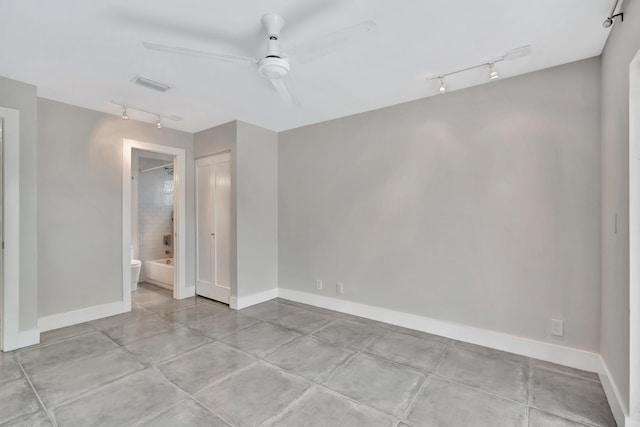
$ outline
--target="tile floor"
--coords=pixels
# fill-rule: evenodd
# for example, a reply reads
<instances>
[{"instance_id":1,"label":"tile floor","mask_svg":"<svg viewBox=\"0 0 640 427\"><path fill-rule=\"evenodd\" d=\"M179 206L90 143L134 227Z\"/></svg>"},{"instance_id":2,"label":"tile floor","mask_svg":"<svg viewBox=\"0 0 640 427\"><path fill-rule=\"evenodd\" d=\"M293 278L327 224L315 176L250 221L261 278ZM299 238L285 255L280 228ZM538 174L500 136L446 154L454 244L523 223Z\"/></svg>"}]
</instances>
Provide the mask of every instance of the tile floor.
<instances>
[{"instance_id":1,"label":"tile floor","mask_svg":"<svg viewBox=\"0 0 640 427\"><path fill-rule=\"evenodd\" d=\"M144 284L134 294L132 312L42 334L42 344L11 353L0 353L0 425L20 426L325 426L401 426L405 427L442 426L616 426L597 375L528 358L279 299L238 311L200 297L176 302L166 291Z\"/></svg>"}]
</instances>

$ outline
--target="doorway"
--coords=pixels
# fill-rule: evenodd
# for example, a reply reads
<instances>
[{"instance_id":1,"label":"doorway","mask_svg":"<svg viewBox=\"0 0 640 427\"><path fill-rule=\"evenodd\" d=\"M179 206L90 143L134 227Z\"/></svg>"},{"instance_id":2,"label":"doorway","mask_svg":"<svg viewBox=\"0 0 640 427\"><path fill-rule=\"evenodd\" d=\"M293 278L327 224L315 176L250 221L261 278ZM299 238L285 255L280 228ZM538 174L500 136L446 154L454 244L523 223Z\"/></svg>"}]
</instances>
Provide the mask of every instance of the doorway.
<instances>
[{"instance_id":1,"label":"doorway","mask_svg":"<svg viewBox=\"0 0 640 427\"><path fill-rule=\"evenodd\" d=\"M230 301L231 285L231 153L223 153L196 160L196 237L197 243L196 254L196 294L228 304Z\"/></svg>"},{"instance_id":2,"label":"doorway","mask_svg":"<svg viewBox=\"0 0 640 427\"><path fill-rule=\"evenodd\" d=\"M131 226L132 252L132 292L137 288L137 283L142 282L155 285L172 292L175 284L174 254L175 250L173 237L175 233L174 208L174 184L175 156L169 156L164 154L134 150L132 158L132 222Z\"/></svg>"},{"instance_id":3,"label":"doorway","mask_svg":"<svg viewBox=\"0 0 640 427\"><path fill-rule=\"evenodd\" d=\"M172 190L173 206L173 225L170 238L166 239L171 243L173 259L173 298L178 299L183 299L194 295L194 287L186 287L186 153L184 149L128 139L123 140L123 183L122 216L123 220L122 235L122 261L123 275L122 280L123 302L127 310L131 310L132 272L132 247L136 242L132 241L132 227L134 227L132 219L132 196L138 197L133 183L139 172L139 165L134 164L134 152L151 157L167 156L173 160L171 169L173 186ZM134 255L138 254L134 250Z\"/></svg>"}]
</instances>

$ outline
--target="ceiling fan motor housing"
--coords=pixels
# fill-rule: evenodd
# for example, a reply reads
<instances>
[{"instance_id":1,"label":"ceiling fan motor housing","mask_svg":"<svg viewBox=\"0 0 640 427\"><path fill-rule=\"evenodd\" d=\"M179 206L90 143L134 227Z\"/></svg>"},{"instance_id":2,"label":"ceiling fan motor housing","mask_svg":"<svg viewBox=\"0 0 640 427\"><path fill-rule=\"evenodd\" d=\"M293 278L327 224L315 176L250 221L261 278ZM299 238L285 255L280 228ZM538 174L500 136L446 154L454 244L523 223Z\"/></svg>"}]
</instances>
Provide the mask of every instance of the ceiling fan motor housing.
<instances>
[{"instance_id":1,"label":"ceiling fan motor housing","mask_svg":"<svg viewBox=\"0 0 640 427\"><path fill-rule=\"evenodd\" d=\"M268 79L280 79L285 77L289 73L290 69L289 63L285 60L281 58L277 57L266 57L268 58L261 59L258 64L258 71L260 75Z\"/></svg>"}]
</instances>

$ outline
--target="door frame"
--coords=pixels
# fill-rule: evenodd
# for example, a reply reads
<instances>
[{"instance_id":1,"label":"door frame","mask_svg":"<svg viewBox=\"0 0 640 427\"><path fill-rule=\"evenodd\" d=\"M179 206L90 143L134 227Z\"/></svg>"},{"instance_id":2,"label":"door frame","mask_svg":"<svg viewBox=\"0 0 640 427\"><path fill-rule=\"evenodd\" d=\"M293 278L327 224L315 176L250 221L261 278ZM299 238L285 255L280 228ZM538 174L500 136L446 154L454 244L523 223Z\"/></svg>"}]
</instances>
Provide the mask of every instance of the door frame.
<instances>
[{"instance_id":1,"label":"door frame","mask_svg":"<svg viewBox=\"0 0 640 427\"><path fill-rule=\"evenodd\" d=\"M186 149L140 141L124 138L123 142L122 183L123 187L122 196L122 262L123 272L122 281L123 303L127 311L131 311L131 254L130 250L131 244L131 203L132 185L131 162L133 149L170 155L175 157L174 178L174 281L173 298L178 299L184 299L195 295L195 287L187 287L186 282L186 155Z\"/></svg>"},{"instance_id":2,"label":"door frame","mask_svg":"<svg viewBox=\"0 0 640 427\"><path fill-rule=\"evenodd\" d=\"M20 291L19 280L20 258L20 240L19 236L20 218L20 191L19 184L20 172L19 168L20 162L19 150L20 146L20 136L19 132L20 114L18 110L0 107L0 117L4 118L2 148L3 152L2 159L3 186L2 191L3 226L2 235L4 246L0 262L3 262L2 275L0 282L0 288L2 299L0 310L2 329L0 333L0 349L5 352L28 345L20 331Z\"/></svg>"},{"instance_id":3,"label":"door frame","mask_svg":"<svg viewBox=\"0 0 640 427\"><path fill-rule=\"evenodd\" d=\"M640 421L640 49L634 57L629 66L629 210L629 280L629 300L630 304L629 345L630 349L629 384L630 388L629 403L629 415L632 420Z\"/></svg>"}]
</instances>

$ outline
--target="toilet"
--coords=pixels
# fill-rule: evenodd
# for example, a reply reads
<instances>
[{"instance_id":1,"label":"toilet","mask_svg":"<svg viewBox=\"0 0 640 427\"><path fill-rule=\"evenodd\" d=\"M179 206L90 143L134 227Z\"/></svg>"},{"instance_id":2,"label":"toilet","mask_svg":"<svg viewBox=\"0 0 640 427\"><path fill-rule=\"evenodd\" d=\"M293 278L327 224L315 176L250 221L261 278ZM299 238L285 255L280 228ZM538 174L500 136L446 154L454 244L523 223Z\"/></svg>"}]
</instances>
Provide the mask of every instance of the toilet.
<instances>
[{"instance_id":1,"label":"toilet","mask_svg":"<svg viewBox=\"0 0 640 427\"><path fill-rule=\"evenodd\" d=\"M141 261L133 258L134 256L133 251L133 247L131 247L131 292L136 291L140 275L141 269Z\"/></svg>"}]
</instances>

